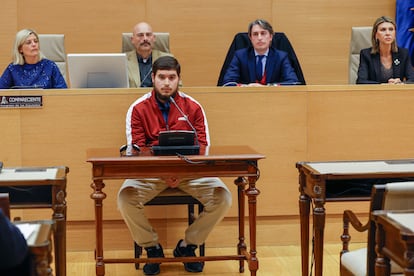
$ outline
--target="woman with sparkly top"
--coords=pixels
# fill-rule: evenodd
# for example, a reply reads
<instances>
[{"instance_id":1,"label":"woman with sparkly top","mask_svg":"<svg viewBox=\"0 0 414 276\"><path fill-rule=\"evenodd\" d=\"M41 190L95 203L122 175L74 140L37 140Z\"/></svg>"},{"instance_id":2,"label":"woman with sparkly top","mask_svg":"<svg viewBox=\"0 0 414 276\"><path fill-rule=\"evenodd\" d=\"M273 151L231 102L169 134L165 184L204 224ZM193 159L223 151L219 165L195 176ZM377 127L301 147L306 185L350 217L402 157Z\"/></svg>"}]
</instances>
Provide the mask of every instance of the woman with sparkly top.
<instances>
[{"instance_id":1,"label":"woman with sparkly top","mask_svg":"<svg viewBox=\"0 0 414 276\"><path fill-rule=\"evenodd\" d=\"M34 30L28 29L24 29L17 32L14 44L12 62L7 67L0 78L0 89L19 88L42 88L46 89L59 88L67 88L67 85L56 63L44 57L44 56L40 51L39 39L38 35Z\"/></svg>"},{"instance_id":2,"label":"woman with sparkly top","mask_svg":"<svg viewBox=\"0 0 414 276\"><path fill-rule=\"evenodd\" d=\"M398 47L396 41L396 24L391 18L384 16L377 18L374 24L371 37L372 43L372 47L360 50L360 62L358 72L357 84L391 84L414 83L414 71L410 59L408 49Z\"/></svg>"}]
</instances>

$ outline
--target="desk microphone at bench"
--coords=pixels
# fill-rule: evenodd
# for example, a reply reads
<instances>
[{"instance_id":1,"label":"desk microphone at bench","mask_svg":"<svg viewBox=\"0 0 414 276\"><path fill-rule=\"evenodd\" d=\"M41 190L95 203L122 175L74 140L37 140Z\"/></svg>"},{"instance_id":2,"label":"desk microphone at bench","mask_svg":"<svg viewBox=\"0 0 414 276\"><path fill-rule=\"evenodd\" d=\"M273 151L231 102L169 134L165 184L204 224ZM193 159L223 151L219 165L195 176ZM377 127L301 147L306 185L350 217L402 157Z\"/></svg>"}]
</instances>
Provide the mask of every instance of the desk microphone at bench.
<instances>
[{"instance_id":1,"label":"desk microphone at bench","mask_svg":"<svg viewBox=\"0 0 414 276\"><path fill-rule=\"evenodd\" d=\"M198 140L197 132L195 128L189 120L187 115L185 114L172 97L170 97L170 101L177 109L191 128L193 131L181 130L161 131L159 134L159 146L153 146L152 148L154 155L175 155L179 154L186 155L195 155L199 154L200 147Z\"/></svg>"}]
</instances>

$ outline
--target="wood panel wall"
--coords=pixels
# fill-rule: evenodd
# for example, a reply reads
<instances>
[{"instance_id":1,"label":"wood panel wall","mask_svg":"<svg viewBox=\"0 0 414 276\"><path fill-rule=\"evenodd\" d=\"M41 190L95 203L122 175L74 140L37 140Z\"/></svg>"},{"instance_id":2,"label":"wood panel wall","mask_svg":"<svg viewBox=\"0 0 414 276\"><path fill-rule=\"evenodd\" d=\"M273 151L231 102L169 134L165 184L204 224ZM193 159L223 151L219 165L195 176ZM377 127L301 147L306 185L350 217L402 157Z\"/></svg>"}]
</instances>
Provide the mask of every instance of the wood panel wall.
<instances>
[{"instance_id":1,"label":"wood panel wall","mask_svg":"<svg viewBox=\"0 0 414 276\"><path fill-rule=\"evenodd\" d=\"M299 161L353 160L413 158L414 110L411 106L414 99L411 85L392 86L376 85L365 86L333 85L309 86L251 88L185 87L181 89L194 97L204 106L208 119L213 145L248 145L265 155L266 159L259 161L261 176L257 186L261 192L258 198L258 230L261 234L259 241L280 243L299 242L298 173L294 164ZM43 95L44 107L37 109L0 109L0 124L3 130L0 140L1 159L6 167L64 165L70 168L67 190L68 222L81 232L73 238L80 249L86 244L93 247L94 236L85 239L83 232L93 234L94 209L91 195L91 166L86 161L86 148L117 147L125 142L124 122L126 110L135 99L147 91L146 89L88 89L70 90L0 90L0 96L18 93L24 95ZM165 208L161 207L147 208L149 218L157 219L164 238L175 238L169 243L176 243L175 236L185 223L177 224L175 219L183 219L187 215L184 207ZM126 231L116 205L116 195L122 181L106 181L105 191L108 196L104 203L104 217L107 222L115 222L111 229L115 231ZM368 208L367 203L327 203L327 213L337 219L327 219L327 229L336 229L327 233L327 238L338 242L341 225L339 217L343 210L349 208L364 213ZM25 210L14 213L26 219L44 218L49 211ZM233 219L237 216L235 203L221 228L225 231L235 231ZM230 243L218 231L211 238L219 244ZM232 179L224 179L236 199L236 188ZM167 230L176 227L173 231Z\"/></svg>"},{"instance_id":2,"label":"wood panel wall","mask_svg":"<svg viewBox=\"0 0 414 276\"><path fill-rule=\"evenodd\" d=\"M67 53L95 52L119 52L121 48L121 32L131 31L133 24L145 20L152 24L154 31L171 32L171 50L183 65L183 81L186 86L212 86L216 85L220 70L229 46L235 33L246 31L249 22L257 18L264 18L271 22L275 30L285 32L293 45L299 58L308 84L345 84L348 80L348 53L351 26L371 26L377 17L384 15L395 16L395 1L383 0L369 0L365 1L351 0L347 1L315 0L311 1L301 0L230 0L226 1L214 0L206 1L178 0L173 2L166 0L91 0L87 1L75 0L56 1L48 0L37 1L25 0L2 0L2 8L0 12L0 68L4 68L10 61L10 53L15 34L20 28L32 27L40 33L64 33L66 37L66 45Z\"/></svg>"},{"instance_id":3,"label":"wood panel wall","mask_svg":"<svg viewBox=\"0 0 414 276\"><path fill-rule=\"evenodd\" d=\"M405 158L414 156L412 142L414 109L410 108L414 96L409 85L394 87L375 85L371 86L312 86L265 88L260 89L244 88L189 87L183 89L202 103L207 113L213 145L248 145L266 155L266 159L259 162L261 173L259 187L261 191L258 212L260 216L297 215L298 186L295 162L300 161ZM86 148L117 147L125 143L125 114L131 102L147 90L143 89L83 89L77 90L26 90L17 93L44 95L44 107L37 109L0 109L0 124L7 133L0 137L1 158L6 166L34 166L65 165L70 168L68 188L68 202L71 206L68 212L70 220L93 220L92 204L85 206L90 200L91 165L86 162ZM119 213L116 209L115 196L120 184L115 181L105 188L110 196L107 201L108 210L106 219L120 219ZM18 92L15 90L2 90L0 96ZM236 192L231 178L226 183ZM236 216L235 209L228 216ZM154 217L164 216L153 213Z\"/></svg>"}]
</instances>

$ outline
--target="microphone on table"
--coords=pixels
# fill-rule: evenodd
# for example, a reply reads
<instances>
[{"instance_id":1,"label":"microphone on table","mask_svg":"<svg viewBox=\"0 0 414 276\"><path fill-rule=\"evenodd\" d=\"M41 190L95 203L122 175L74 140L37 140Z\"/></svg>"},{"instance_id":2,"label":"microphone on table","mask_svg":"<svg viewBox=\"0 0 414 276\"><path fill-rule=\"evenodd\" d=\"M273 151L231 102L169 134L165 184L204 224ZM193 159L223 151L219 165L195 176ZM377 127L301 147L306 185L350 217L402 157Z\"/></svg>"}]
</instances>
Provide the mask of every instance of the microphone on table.
<instances>
[{"instance_id":1,"label":"microphone on table","mask_svg":"<svg viewBox=\"0 0 414 276\"><path fill-rule=\"evenodd\" d=\"M189 121L188 117L182 110L178 105L172 96L171 98L170 96L170 102L177 108L180 113L184 118L193 131L194 131L195 137L196 146L199 146L199 144L197 132L195 128L191 122Z\"/></svg>"},{"instance_id":2,"label":"microphone on table","mask_svg":"<svg viewBox=\"0 0 414 276\"><path fill-rule=\"evenodd\" d=\"M36 84L34 85L27 85L29 86L21 85L20 86L18 85L10 87L10 89L42 89L45 87L41 85L36 85Z\"/></svg>"},{"instance_id":3,"label":"microphone on table","mask_svg":"<svg viewBox=\"0 0 414 276\"><path fill-rule=\"evenodd\" d=\"M140 147L138 145L134 144L125 144L127 145L122 145L119 150L122 157L123 156L132 156L136 153L140 152Z\"/></svg>"}]
</instances>

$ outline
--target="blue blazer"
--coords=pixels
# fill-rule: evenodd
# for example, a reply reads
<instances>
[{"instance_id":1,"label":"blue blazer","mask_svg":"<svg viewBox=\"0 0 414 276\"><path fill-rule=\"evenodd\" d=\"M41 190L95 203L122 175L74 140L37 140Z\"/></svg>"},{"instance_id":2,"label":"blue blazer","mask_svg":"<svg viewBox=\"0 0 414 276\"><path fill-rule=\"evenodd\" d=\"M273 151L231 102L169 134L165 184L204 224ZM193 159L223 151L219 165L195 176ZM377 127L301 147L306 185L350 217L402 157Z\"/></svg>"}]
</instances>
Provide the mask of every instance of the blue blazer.
<instances>
[{"instance_id":1,"label":"blue blazer","mask_svg":"<svg viewBox=\"0 0 414 276\"><path fill-rule=\"evenodd\" d=\"M380 54L371 54L371 48L361 49L360 56L360 62L358 70L358 77L356 83L359 84L377 84L381 83L381 73ZM414 72L409 55L407 48L398 48L398 53L392 53L392 58L393 78L399 78L403 81L412 83L414 80Z\"/></svg>"},{"instance_id":2,"label":"blue blazer","mask_svg":"<svg viewBox=\"0 0 414 276\"><path fill-rule=\"evenodd\" d=\"M236 51L232 60L223 78L223 85L247 84L256 82L255 69L256 59L253 47L250 47L242 49ZM299 82L297 75L289 60L287 53L271 47L269 50L265 67L266 77L266 84L273 84L280 83L283 84L294 84Z\"/></svg>"}]
</instances>

